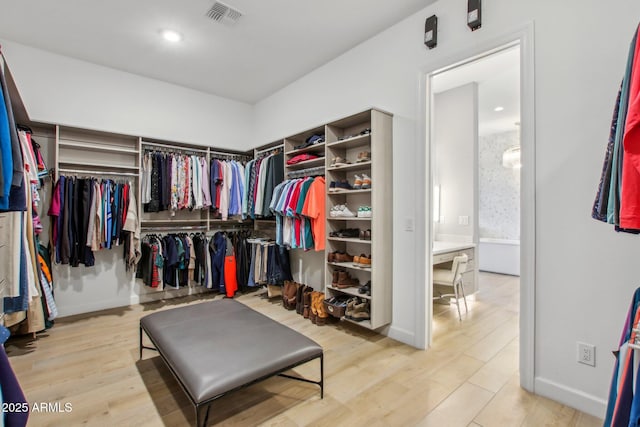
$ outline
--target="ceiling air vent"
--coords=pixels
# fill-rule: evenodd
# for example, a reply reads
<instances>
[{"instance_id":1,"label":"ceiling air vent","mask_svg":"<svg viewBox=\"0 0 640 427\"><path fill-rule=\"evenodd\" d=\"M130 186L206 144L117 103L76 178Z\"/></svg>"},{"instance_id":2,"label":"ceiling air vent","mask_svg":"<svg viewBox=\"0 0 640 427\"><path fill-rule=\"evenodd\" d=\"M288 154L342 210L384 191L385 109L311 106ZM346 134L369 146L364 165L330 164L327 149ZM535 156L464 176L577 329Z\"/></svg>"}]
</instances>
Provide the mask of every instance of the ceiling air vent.
<instances>
[{"instance_id":1,"label":"ceiling air vent","mask_svg":"<svg viewBox=\"0 0 640 427\"><path fill-rule=\"evenodd\" d=\"M241 12L221 2L216 1L209 10L206 14L209 18L216 22L218 22L232 25L236 23L240 18L243 14Z\"/></svg>"}]
</instances>

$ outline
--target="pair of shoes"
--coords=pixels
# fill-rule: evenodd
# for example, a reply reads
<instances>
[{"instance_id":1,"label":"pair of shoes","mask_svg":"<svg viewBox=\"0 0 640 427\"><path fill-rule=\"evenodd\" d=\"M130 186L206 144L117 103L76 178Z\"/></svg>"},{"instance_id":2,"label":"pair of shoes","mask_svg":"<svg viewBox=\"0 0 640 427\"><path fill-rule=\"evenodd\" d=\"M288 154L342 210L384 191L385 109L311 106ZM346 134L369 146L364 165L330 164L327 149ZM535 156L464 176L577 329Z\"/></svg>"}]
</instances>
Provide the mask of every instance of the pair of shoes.
<instances>
[{"instance_id":1,"label":"pair of shoes","mask_svg":"<svg viewBox=\"0 0 640 427\"><path fill-rule=\"evenodd\" d=\"M345 252L341 251L336 251L329 253L327 256L327 260L329 263L346 262L352 262L354 257Z\"/></svg>"},{"instance_id":2,"label":"pair of shoes","mask_svg":"<svg viewBox=\"0 0 640 427\"><path fill-rule=\"evenodd\" d=\"M371 240L371 229L366 229L368 230L362 230L360 231L359 236L360 240Z\"/></svg>"},{"instance_id":3,"label":"pair of shoes","mask_svg":"<svg viewBox=\"0 0 640 427\"><path fill-rule=\"evenodd\" d=\"M345 252L339 252L334 254L334 261L332 261L338 263L345 262L353 262L354 256L349 254Z\"/></svg>"},{"instance_id":4,"label":"pair of shoes","mask_svg":"<svg viewBox=\"0 0 640 427\"><path fill-rule=\"evenodd\" d=\"M359 255L361 256L354 256L353 259L353 265L356 266L364 268L370 268L371 266L371 255L368 256L368 257L364 254Z\"/></svg>"},{"instance_id":5,"label":"pair of shoes","mask_svg":"<svg viewBox=\"0 0 640 427\"><path fill-rule=\"evenodd\" d=\"M365 128L364 130L360 132L360 135L366 135L371 133L371 129L369 128Z\"/></svg>"},{"instance_id":6,"label":"pair of shoes","mask_svg":"<svg viewBox=\"0 0 640 427\"><path fill-rule=\"evenodd\" d=\"M372 216L372 211L370 206L363 205L358 208L357 215L358 218L371 218Z\"/></svg>"},{"instance_id":7,"label":"pair of shoes","mask_svg":"<svg viewBox=\"0 0 640 427\"><path fill-rule=\"evenodd\" d=\"M344 158L340 157L334 157L331 162L330 166L332 167L345 166L351 164L351 162Z\"/></svg>"},{"instance_id":8,"label":"pair of shoes","mask_svg":"<svg viewBox=\"0 0 640 427\"><path fill-rule=\"evenodd\" d=\"M359 288L358 291L361 294L366 294L367 296L371 296L371 281L368 281L367 283Z\"/></svg>"},{"instance_id":9,"label":"pair of shoes","mask_svg":"<svg viewBox=\"0 0 640 427\"><path fill-rule=\"evenodd\" d=\"M366 162L371 161L371 152L365 151L358 153L357 160L356 158L356 163Z\"/></svg>"},{"instance_id":10,"label":"pair of shoes","mask_svg":"<svg viewBox=\"0 0 640 427\"><path fill-rule=\"evenodd\" d=\"M339 278L339 274L340 272L344 272L347 271L342 268L337 268L333 270L332 277L332 282L331 284L333 287L337 287L337 285Z\"/></svg>"},{"instance_id":11,"label":"pair of shoes","mask_svg":"<svg viewBox=\"0 0 640 427\"><path fill-rule=\"evenodd\" d=\"M333 231L329 233L330 238L331 237L348 238L356 238L362 233L360 229L356 228L348 228L346 229L341 229L337 231Z\"/></svg>"},{"instance_id":12,"label":"pair of shoes","mask_svg":"<svg viewBox=\"0 0 640 427\"><path fill-rule=\"evenodd\" d=\"M353 189L370 189L372 183L371 179L368 175L364 174L361 176L357 175L354 175L355 179L354 180Z\"/></svg>"},{"instance_id":13,"label":"pair of shoes","mask_svg":"<svg viewBox=\"0 0 640 427\"><path fill-rule=\"evenodd\" d=\"M336 270L333 274L333 280L335 284L331 283L336 287L342 289L350 287L359 287L360 283L357 278L352 278L348 272L343 270Z\"/></svg>"},{"instance_id":14,"label":"pair of shoes","mask_svg":"<svg viewBox=\"0 0 640 427\"><path fill-rule=\"evenodd\" d=\"M357 297L352 297L347 303L347 307L345 313L345 317L352 320L357 321L362 321L370 319L370 306L369 301L363 298Z\"/></svg>"},{"instance_id":15,"label":"pair of shoes","mask_svg":"<svg viewBox=\"0 0 640 427\"><path fill-rule=\"evenodd\" d=\"M329 191L329 192L345 190L352 190L353 188L350 183L346 180L343 180L339 181L334 181L330 182Z\"/></svg>"},{"instance_id":16,"label":"pair of shoes","mask_svg":"<svg viewBox=\"0 0 640 427\"><path fill-rule=\"evenodd\" d=\"M345 203L345 205L337 205L331 208L329 213L330 217L338 218L341 217L355 217L355 213L354 215L348 208Z\"/></svg>"}]
</instances>

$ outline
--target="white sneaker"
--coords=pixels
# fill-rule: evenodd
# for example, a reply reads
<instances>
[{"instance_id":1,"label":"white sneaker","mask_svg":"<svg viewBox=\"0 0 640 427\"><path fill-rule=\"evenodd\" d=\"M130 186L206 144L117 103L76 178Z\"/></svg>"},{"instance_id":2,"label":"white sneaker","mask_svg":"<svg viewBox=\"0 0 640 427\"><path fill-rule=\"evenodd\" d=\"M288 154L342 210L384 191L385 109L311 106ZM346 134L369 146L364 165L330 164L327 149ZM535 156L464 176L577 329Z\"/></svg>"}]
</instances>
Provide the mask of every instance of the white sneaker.
<instances>
[{"instance_id":1,"label":"white sneaker","mask_svg":"<svg viewBox=\"0 0 640 427\"><path fill-rule=\"evenodd\" d=\"M345 207L345 205L336 205L330 209L330 217L338 217L342 216L341 213L341 212Z\"/></svg>"},{"instance_id":2,"label":"white sneaker","mask_svg":"<svg viewBox=\"0 0 640 427\"><path fill-rule=\"evenodd\" d=\"M346 205L343 205L343 209L339 212L341 214L338 216L343 217L355 217L356 215L350 211Z\"/></svg>"}]
</instances>

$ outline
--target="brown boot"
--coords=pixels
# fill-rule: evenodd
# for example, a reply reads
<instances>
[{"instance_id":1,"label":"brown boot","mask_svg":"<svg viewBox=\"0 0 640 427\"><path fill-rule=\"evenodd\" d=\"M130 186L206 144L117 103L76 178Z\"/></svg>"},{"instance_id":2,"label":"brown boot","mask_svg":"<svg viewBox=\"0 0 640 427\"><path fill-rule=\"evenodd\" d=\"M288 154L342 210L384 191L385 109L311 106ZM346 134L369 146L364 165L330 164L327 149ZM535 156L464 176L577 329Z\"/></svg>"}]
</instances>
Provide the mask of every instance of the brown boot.
<instances>
[{"instance_id":1,"label":"brown boot","mask_svg":"<svg viewBox=\"0 0 640 427\"><path fill-rule=\"evenodd\" d=\"M337 284L336 286L339 288L357 287L361 285L360 284L358 280L354 278L351 277L348 272L340 272Z\"/></svg>"},{"instance_id":2,"label":"brown boot","mask_svg":"<svg viewBox=\"0 0 640 427\"><path fill-rule=\"evenodd\" d=\"M306 285L302 284L300 284L297 289L296 298L296 304L295 308L297 313L301 315L302 316L304 303L303 302L303 295L305 288L306 290Z\"/></svg>"},{"instance_id":3,"label":"brown boot","mask_svg":"<svg viewBox=\"0 0 640 427\"><path fill-rule=\"evenodd\" d=\"M294 310L296 307L296 297L299 284L293 281L285 281L284 284L282 297L283 303L284 308L288 310Z\"/></svg>"},{"instance_id":4,"label":"brown boot","mask_svg":"<svg viewBox=\"0 0 640 427\"><path fill-rule=\"evenodd\" d=\"M339 275L340 271L339 270L335 270L333 271L332 286L337 286L337 284L339 279Z\"/></svg>"},{"instance_id":5,"label":"brown boot","mask_svg":"<svg viewBox=\"0 0 640 427\"><path fill-rule=\"evenodd\" d=\"M317 306L317 318L316 323L318 326L322 326L326 324L327 323L327 319L329 315L325 309L324 304L324 300L325 294L321 292L318 293Z\"/></svg>"},{"instance_id":6,"label":"brown boot","mask_svg":"<svg viewBox=\"0 0 640 427\"><path fill-rule=\"evenodd\" d=\"M310 295L311 301L309 318L313 324L316 324L317 318L317 309L316 305L317 293L316 291L312 291Z\"/></svg>"},{"instance_id":7,"label":"brown boot","mask_svg":"<svg viewBox=\"0 0 640 427\"><path fill-rule=\"evenodd\" d=\"M303 295L304 306L302 316L306 319L310 317L312 296L312 288L308 287L304 290Z\"/></svg>"}]
</instances>

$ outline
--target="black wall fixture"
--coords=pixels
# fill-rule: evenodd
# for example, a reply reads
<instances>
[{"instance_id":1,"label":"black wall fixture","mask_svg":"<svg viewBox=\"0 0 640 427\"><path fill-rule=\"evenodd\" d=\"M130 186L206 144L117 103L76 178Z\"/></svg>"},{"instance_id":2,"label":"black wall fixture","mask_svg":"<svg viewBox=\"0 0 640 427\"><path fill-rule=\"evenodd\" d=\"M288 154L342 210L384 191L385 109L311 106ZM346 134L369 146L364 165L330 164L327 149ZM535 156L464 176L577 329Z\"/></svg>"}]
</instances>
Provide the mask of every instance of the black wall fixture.
<instances>
[{"instance_id":1,"label":"black wall fixture","mask_svg":"<svg viewBox=\"0 0 640 427\"><path fill-rule=\"evenodd\" d=\"M430 49L432 49L437 46L437 24L438 20L436 15L432 15L426 19L425 24L424 42L426 46Z\"/></svg>"},{"instance_id":2,"label":"black wall fixture","mask_svg":"<svg viewBox=\"0 0 640 427\"><path fill-rule=\"evenodd\" d=\"M468 5L467 24L472 31L478 30L481 26L481 0L468 0Z\"/></svg>"}]
</instances>

